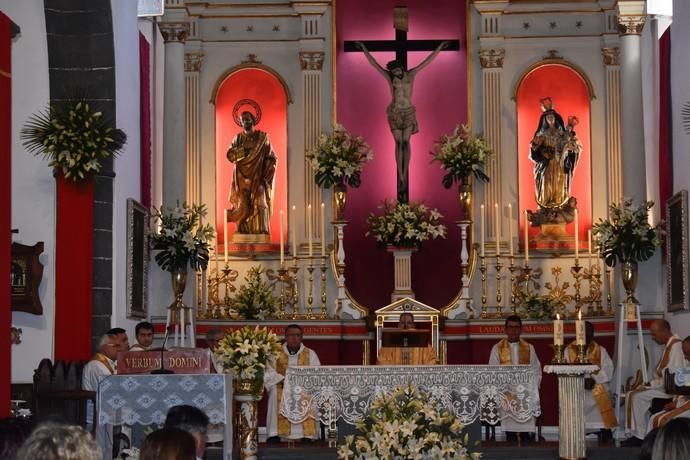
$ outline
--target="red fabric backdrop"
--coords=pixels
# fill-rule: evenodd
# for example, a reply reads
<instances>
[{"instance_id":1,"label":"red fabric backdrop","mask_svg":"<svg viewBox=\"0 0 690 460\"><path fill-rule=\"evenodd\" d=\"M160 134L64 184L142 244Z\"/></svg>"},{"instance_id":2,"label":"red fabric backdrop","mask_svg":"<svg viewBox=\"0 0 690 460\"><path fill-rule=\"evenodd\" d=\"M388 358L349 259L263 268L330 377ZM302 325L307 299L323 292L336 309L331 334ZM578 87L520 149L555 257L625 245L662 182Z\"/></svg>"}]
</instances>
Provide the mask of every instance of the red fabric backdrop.
<instances>
[{"instance_id":1,"label":"red fabric backdrop","mask_svg":"<svg viewBox=\"0 0 690 460\"><path fill-rule=\"evenodd\" d=\"M279 219L280 209L285 212L284 230L287 235L287 161L287 99L284 88L276 77L267 71L255 68L247 68L231 74L219 87L216 97L216 204L215 217L218 246L222 254L224 237L223 219L224 209L229 206L228 198L234 167L227 159L226 152L234 136L243 130L232 119L233 106L241 99L251 99L257 102L263 114L257 128L267 133L278 159L274 184L274 195L273 212L270 223L272 243L279 243ZM228 224L228 242L235 230L235 224ZM239 113L245 110L254 111L248 106L244 106L239 109Z\"/></svg>"},{"instance_id":2,"label":"red fabric backdrop","mask_svg":"<svg viewBox=\"0 0 690 460\"><path fill-rule=\"evenodd\" d=\"M534 164L529 157L529 145L535 133L541 114L540 99L550 96L554 103L554 108L563 118L565 124L570 115L578 116L579 122L575 130L583 146L575 171L570 194L577 199L579 214L579 233L580 249L586 251L587 243L587 232L592 223L591 201L590 101L589 94L586 84L578 73L565 65L549 64L535 69L526 76L521 83L517 95L518 146L519 188L519 207L521 214L520 237L524 235L524 209L537 210L534 190L535 184L533 169ZM569 235L574 235L574 222L565 227ZM540 228L530 227L530 237L538 235ZM524 242L521 237L521 247Z\"/></svg>"},{"instance_id":3,"label":"red fabric backdrop","mask_svg":"<svg viewBox=\"0 0 690 460\"><path fill-rule=\"evenodd\" d=\"M393 1L348 0L337 2L336 20L337 50L337 120L354 134L364 136L374 151L374 160L367 164L362 175L362 187L349 191L345 218L351 223L345 228L346 280L348 288L358 302L372 309L388 305L393 287L393 257L376 246L373 238L365 236L367 214L376 210L382 199L396 197L396 174L394 141L387 122L386 108L392 99L388 84L369 64L362 53L343 53L344 40L394 40L393 8L401 2ZM447 240L428 241L412 259L412 287L418 300L435 307L444 307L457 293L460 286L460 233L455 221L461 218L456 189L446 190L440 185L443 174L437 163L430 164L433 142L443 134L451 132L457 123L466 123L468 108L467 86L466 3L448 0L434 1L410 0L405 3L409 12L409 39L460 39L460 51L441 52L434 61L415 78L412 100L417 110L419 132L411 137L410 184L410 200L422 200L445 215L444 223L449 229ZM410 69L425 58L430 52L411 52L408 59ZM395 57L393 52L378 52L373 55L382 66Z\"/></svg>"},{"instance_id":4,"label":"red fabric backdrop","mask_svg":"<svg viewBox=\"0 0 690 460\"><path fill-rule=\"evenodd\" d=\"M11 50L10 19L0 11L0 279L6 280L10 279L11 229L11 91ZM11 299L9 282L0 283L0 326L5 332L0 334L0 360L3 364L0 368L0 417L8 417L10 408L11 356L9 331L11 324Z\"/></svg>"},{"instance_id":5,"label":"red fabric backdrop","mask_svg":"<svg viewBox=\"0 0 690 460\"><path fill-rule=\"evenodd\" d=\"M91 354L92 323L93 235L93 213L94 179L90 178L81 183L77 184L59 174L56 178L57 198L56 220L55 283L56 288L55 299L55 360L76 361L89 359Z\"/></svg>"}]
</instances>

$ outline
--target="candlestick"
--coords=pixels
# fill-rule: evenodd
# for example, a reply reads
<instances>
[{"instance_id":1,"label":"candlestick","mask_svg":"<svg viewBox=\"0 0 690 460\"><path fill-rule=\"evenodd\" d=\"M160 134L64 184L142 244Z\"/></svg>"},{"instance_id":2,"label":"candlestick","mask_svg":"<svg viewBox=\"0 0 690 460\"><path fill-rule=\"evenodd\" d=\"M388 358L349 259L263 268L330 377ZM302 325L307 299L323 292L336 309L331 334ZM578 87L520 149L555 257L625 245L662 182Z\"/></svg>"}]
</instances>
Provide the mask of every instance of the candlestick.
<instances>
[{"instance_id":1,"label":"candlestick","mask_svg":"<svg viewBox=\"0 0 690 460\"><path fill-rule=\"evenodd\" d=\"M495 236L496 252L496 256L499 257L500 253L500 230L501 226L500 221L500 212L498 204L499 203L495 203Z\"/></svg>"},{"instance_id":2,"label":"candlestick","mask_svg":"<svg viewBox=\"0 0 690 460\"><path fill-rule=\"evenodd\" d=\"M325 221L325 205L322 201L321 206L320 222L321 242L321 256L325 258L326 250L326 244Z\"/></svg>"},{"instance_id":3,"label":"candlestick","mask_svg":"<svg viewBox=\"0 0 690 460\"><path fill-rule=\"evenodd\" d=\"M528 237L529 231L528 212L526 209L524 212L524 230L525 262L526 266L529 260L529 235Z\"/></svg>"},{"instance_id":4,"label":"candlestick","mask_svg":"<svg viewBox=\"0 0 690 460\"><path fill-rule=\"evenodd\" d=\"M307 221L308 251L308 255L310 258L313 256L312 225L312 206L310 203L307 207Z\"/></svg>"},{"instance_id":5,"label":"candlestick","mask_svg":"<svg viewBox=\"0 0 690 460\"><path fill-rule=\"evenodd\" d=\"M228 228L227 224L228 218L228 210L224 208L224 261L227 266L228 262Z\"/></svg>"},{"instance_id":6,"label":"candlestick","mask_svg":"<svg viewBox=\"0 0 690 460\"><path fill-rule=\"evenodd\" d=\"M581 310L578 310L578 318L575 323L576 327L576 345L585 345L586 341L585 332L585 323L581 315Z\"/></svg>"},{"instance_id":7,"label":"candlestick","mask_svg":"<svg viewBox=\"0 0 690 460\"><path fill-rule=\"evenodd\" d=\"M508 211L509 217L508 215L509 225L509 254L512 258L514 255L513 237L512 210L512 205L510 202L508 205Z\"/></svg>"},{"instance_id":8,"label":"candlestick","mask_svg":"<svg viewBox=\"0 0 690 460\"><path fill-rule=\"evenodd\" d=\"M481 245L481 257L485 257L485 206L483 203L480 207L480 217L481 229L480 233Z\"/></svg>"},{"instance_id":9,"label":"candlestick","mask_svg":"<svg viewBox=\"0 0 690 460\"><path fill-rule=\"evenodd\" d=\"M563 320L560 319L560 315L558 313L556 317L553 324L554 332L554 345L560 345L560 346L564 345L564 327Z\"/></svg>"},{"instance_id":10,"label":"candlestick","mask_svg":"<svg viewBox=\"0 0 690 460\"><path fill-rule=\"evenodd\" d=\"M292 209L290 226L291 228L292 251L293 257L296 261L297 254L297 250L296 227L296 207L294 204L291 209Z\"/></svg>"},{"instance_id":11,"label":"candlestick","mask_svg":"<svg viewBox=\"0 0 690 460\"><path fill-rule=\"evenodd\" d=\"M280 266L282 267L284 264L284 234L283 211L281 208L279 217L280 245Z\"/></svg>"},{"instance_id":12,"label":"candlestick","mask_svg":"<svg viewBox=\"0 0 690 460\"><path fill-rule=\"evenodd\" d=\"M579 255L579 232L578 209L574 209L574 222L575 244L575 254L576 264L578 263Z\"/></svg>"}]
</instances>

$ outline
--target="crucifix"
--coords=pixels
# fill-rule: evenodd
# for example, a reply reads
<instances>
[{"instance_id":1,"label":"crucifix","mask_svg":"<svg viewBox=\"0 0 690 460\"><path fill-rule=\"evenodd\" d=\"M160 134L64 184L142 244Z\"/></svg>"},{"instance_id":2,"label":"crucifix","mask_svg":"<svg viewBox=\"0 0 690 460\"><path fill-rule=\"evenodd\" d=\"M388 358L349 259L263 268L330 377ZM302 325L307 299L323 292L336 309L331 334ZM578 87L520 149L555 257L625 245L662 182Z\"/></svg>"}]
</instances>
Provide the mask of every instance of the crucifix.
<instances>
[{"instance_id":1,"label":"crucifix","mask_svg":"<svg viewBox=\"0 0 690 460\"><path fill-rule=\"evenodd\" d=\"M409 181L410 137L418 131L416 115L416 109L411 101L414 79L420 70L430 64L435 57L443 50L452 51L459 50L459 40L407 40L408 24L408 12L406 7L394 7L394 25L396 36L395 40L355 41L344 41L344 52L363 52L369 63L388 81L392 96L392 100L387 109L388 122L395 141L395 152L397 172L397 200L406 204L409 200ZM411 51L433 51L421 63L412 69L408 70L407 65L407 54ZM385 69L369 53L382 51L395 51L396 60L388 62Z\"/></svg>"}]
</instances>

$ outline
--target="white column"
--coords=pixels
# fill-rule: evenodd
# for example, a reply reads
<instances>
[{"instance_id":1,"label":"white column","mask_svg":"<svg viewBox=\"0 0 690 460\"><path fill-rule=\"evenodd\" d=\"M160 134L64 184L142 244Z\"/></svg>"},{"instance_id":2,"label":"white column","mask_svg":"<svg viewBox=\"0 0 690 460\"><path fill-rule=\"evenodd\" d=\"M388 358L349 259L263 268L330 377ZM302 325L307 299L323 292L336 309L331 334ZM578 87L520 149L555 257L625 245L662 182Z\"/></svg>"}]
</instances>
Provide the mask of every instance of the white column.
<instances>
[{"instance_id":1,"label":"white column","mask_svg":"<svg viewBox=\"0 0 690 460\"><path fill-rule=\"evenodd\" d=\"M321 104L321 94L322 90L321 77L325 52L321 51L301 51L299 54L300 64L302 71L302 89L304 113L304 148L306 152L316 146L322 129ZM319 226L321 209L320 204L322 200L320 188L315 185L313 169L310 162L304 161L304 169L304 190L306 203L311 204L314 211L314 217L311 221L312 225L311 234L320 236ZM326 244L326 240L319 243ZM307 228L304 233L309 233Z\"/></svg>"},{"instance_id":2,"label":"white column","mask_svg":"<svg viewBox=\"0 0 690 460\"><path fill-rule=\"evenodd\" d=\"M491 180L484 186L486 191L484 201L491 206L491 203L502 203L501 188L502 181L497 179L502 177L501 168L501 101L502 71L505 49L480 49L479 58L482 69L483 133L486 140L495 153L488 163L487 173ZM489 213L487 227L489 238L493 241L497 228L493 213Z\"/></svg>"},{"instance_id":3,"label":"white column","mask_svg":"<svg viewBox=\"0 0 690 460\"><path fill-rule=\"evenodd\" d=\"M600 367L593 365L548 365L543 368L545 373L557 374L559 386L559 459L586 459L584 398L585 400L584 383L585 375L597 371Z\"/></svg>"},{"instance_id":4,"label":"white column","mask_svg":"<svg viewBox=\"0 0 690 460\"><path fill-rule=\"evenodd\" d=\"M415 298L411 284L411 257L415 249L407 248L389 248L388 250L393 253L394 259L394 290L391 296L391 302L407 297L414 299Z\"/></svg>"},{"instance_id":5,"label":"white column","mask_svg":"<svg viewBox=\"0 0 690 460\"><path fill-rule=\"evenodd\" d=\"M185 188L186 175L185 168L185 106L184 41L189 31L189 25L185 22L162 22L158 24L165 43L164 48L165 54L164 63L164 110L163 133L163 204L173 206L184 201L186 197Z\"/></svg>"},{"instance_id":6,"label":"white column","mask_svg":"<svg viewBox=\"0 0 690 460\"><path fill-rule=\"evenodd\" d=\"M644 143L644 133L641 72L640 34L645 22L644 9L644 2L622 2L619 6L621 13L618 18L619 24L621 58L621 109L622 151L625 156L623 163L623 196L634 198L638 202L646 199L646 180L644 166L645 162ZM638 12L637 3L642 3L642 9Z\"/></svg>"},{"instance_id":7,"label":"white column","mask_svg":"<svg viewBox=\"0 0 690 460\"><path fill-rule=\"evenodd\" d=\"M610 202L618 202L623 198L621 146L621 88L619 47L603 47L602 52L603 61L606 68L606 91L605 95L606 119L606 129L607 179L607 194Z\"/></svg>"},{"instance_id":8,"label":"white column","mask_svg":"<svg viewBox=\"0 0 690 460\"><path fill-rule=\"evenodd\" d=\"M201 161L200 103L200 93L199 76L204 54L200 52L185 53L185 120L186 142L186 202L197 204L201 203L201 182L202 178Z\"/></svg>"}]
</instances>

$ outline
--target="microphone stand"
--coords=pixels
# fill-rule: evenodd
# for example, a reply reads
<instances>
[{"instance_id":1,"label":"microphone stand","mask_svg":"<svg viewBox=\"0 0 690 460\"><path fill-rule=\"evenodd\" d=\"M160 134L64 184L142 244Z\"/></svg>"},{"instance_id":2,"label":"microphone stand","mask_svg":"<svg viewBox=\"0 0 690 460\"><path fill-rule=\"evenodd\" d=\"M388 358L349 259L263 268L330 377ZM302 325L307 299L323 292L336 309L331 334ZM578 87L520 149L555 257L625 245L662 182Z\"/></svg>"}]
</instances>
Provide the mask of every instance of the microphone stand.
<instances>
[{"instance_id":1,"label":"microphone stand","mask_svg":"<svg viewBox=\"0 0 690 460\"><path fill-rule=\"evenodd\" d=\"M164 358L165 345L166 345L169 335L170 328L166 328L166 332L163 344L160 349L161 353L161 364L159 369L154 370L149 373L155 375L159 375L174 374L174 371L167 369L165 369Z\"/></svg>"}]
</instances>

